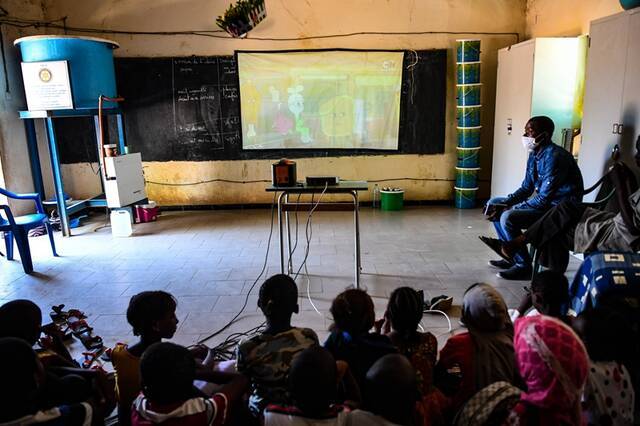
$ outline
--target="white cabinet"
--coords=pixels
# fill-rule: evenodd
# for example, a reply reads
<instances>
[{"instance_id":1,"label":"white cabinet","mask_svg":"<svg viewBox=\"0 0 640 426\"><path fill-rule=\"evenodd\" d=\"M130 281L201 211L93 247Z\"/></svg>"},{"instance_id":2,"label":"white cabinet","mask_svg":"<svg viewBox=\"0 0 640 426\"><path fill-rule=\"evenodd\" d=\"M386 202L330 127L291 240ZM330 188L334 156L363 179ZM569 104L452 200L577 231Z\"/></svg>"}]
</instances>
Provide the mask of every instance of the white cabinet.
<instances>
[{"instance_id":1,"label":"white cabinet","mask_svg":"<svg viewBox=\"0 0 640 426\"><path fill-rule=\"evenodd\" d=\"M498 55L498 66L491 190L492 196L504 196L518 188L523 179L526 167L527 153L521 144L521 138L526 123L531 116L545 115L553 118L556 128L553 137L555 143L561 144L563 129L580 128L580 115L577 107L581 102L581 90L584 74L586 38L536 38L499 50Z\"/></svg>"},{"instance_id":2,"label":"white cabinet","mask_svg":"<svg viewBox=\"0 0 640 426\"><path fill-rule=\"evenodd\" d=\"M105 181L105 193L108 207L113 208L118 208L128 206L147 198L140 152L131 154L105 158L105 169L107 178Z\"/></svg>"},{"instance_id":3,"label":"white cabinet","mask_svg":"<svg viewBox=\"0 0 640 426\"><path fill-rule=\"evenodd\" d=\"M623 161L629 165L633 165L634 145L640 129L640 53L640 11L635 9L591 22L590 33L590 44L587 63L582 134L582 144L579 157L579 163L586 186L596 182L608 168L611 151L616 144L620 146ZM590 194L591 200L597 194Z\"/></svg>"}]
</instances>

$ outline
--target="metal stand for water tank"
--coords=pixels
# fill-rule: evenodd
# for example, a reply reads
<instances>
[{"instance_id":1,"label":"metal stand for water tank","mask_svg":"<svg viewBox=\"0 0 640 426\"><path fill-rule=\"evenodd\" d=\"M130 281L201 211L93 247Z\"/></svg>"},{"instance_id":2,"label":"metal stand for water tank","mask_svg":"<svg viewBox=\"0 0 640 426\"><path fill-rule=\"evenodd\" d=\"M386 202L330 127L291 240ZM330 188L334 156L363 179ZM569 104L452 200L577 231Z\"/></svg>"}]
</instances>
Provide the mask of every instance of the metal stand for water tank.
<instances>
[{"instance_id":1,"label":"metal stand for water tank","mask_svg":"<svg viewBox=\"0 0 640 426\"><path fill-rule=\"evenodd\" d=\"M34 124L34 119L43 119L46 130L51 163L57 208L61 223L62 236L71 236L69 221L70 215L90 207L107 207L102 178L99 179L104 192L90 199L74 201L67 203L64 197L64 185L61 170L61 165L57 139L54 124L55 118L86 117L93 117L96 135L96 151L98 150L99 132L99 126L98 109L79 109L74 110L26 111L20 111L20 118L25 120L26 133L34 187L44 201L45 198L40 159L38 153L36 134ZM118 148L121 153L125 153L125 140L122 113L119 108L109 108L102 111L103 115L115 115L117 123L118 135ZM98 159L101 157L98 151Z\"/></svg>"}]
</instances>

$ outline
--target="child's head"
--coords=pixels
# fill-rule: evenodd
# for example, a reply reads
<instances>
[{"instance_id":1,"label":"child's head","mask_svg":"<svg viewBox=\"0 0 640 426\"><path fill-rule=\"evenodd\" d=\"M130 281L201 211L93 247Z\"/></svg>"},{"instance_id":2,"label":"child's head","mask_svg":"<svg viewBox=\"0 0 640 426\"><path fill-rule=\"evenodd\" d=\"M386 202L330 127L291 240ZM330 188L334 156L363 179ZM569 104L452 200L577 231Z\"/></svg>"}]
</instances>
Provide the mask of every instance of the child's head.
<instances>
[{"instance_id":1,"label":"child's head","mask_svg":"<svg viewBox=\"0 0 640 426\"><path fill-rule=\"evenodd\" d=\"M308 415L322 415L329 407L335 396L337 384L337 373L335 360L329 351L319 346L312 346L294 356L289 372L289 386L296 406Z\"/></svg>"},{"instance_id":2,"label":"child's head","mask_svg":"<svg viewBox=\"0 0 640 426\"><path fill-rule=\"evenodd\" d=\"M335 328L340 331L348 333L353 336L361 335L366 333L373 327L375 320L375 314L373 302L371 298L365 291L358 289L349 289L339 294L333 301L330 310L334 320Z\"/></svg>"},{"instance_id":3,"label":"child's head","mask_svg":"<svg viewBox=\"0 0 640 426\"><path fill-rule=\"evenodd\" d=\"M547 270L536 274L532 280L531 284L532 302L534 307L542 314L554 317L558 317L566 315L569 302L569 287L567 279L564 274L551 270Z\"/></svg>"},{"instance_id":4,"label":"child's head","mask_svg":"<svg viewBox=\"0 0 640 426\"><path fill-rule=\"evenodd\" d=\"M18 418L36 411L36 401L39 387L43 380L44 375L43 368L31 346L23 339L12 337L2 337L0 341L0 376L5 384L0 387L0 400L3 408L0 412L0 422Z\"/></svg>"},{"instance_id":5,"label":"child's head","mask_svg":"<svg viewBox=\"0 0 640 426\"><path fill-rule=\"evenodd\" d=\"M416 332L423 315L423 301L421 295L415 290L409 287L399 287L392 292L387 306L387 316L391 323L393 330L407 337L412 335Z\"/></svg>"},{"instance_id":6,"label":"child's head","mask_svg":"<svg viewBox=\"0 0 640 426\"><path fill-rule=\"evenodd\" d=\"M581 313L573 325L585 344L590 359L595 362L607 362L614 361L623 362L628 358L628 354L633 353L633 331L630 325L628 312L618 306L613 307L607 306L599 306L598 308L590 309Z\"/></svg>"},{"instance_id":7,"label":"child's head","mask_svg":"<svg viewBox=\"0 0 640 426\"><path fill-rule=\"evenodd\" d=\"M171 338L174 334L177 328L178 320L175 314L177 304L175 298L169 293L162 291L145 291L133 296L130 300L127 312L127 320L133 328L134 335L139 336L155 336L159 338Z\"/></svg>"},{"instance_id":8,"label":"child's head","mask_svg":"<svg viewBox=\"0 0 640 426\"><path fill-rule=\"evenodd\" d=\"M267 279L261 286L259 293L258 305L266 317L271 320L286 321L290 321L291 315L299 311L298 300L298 292L296 283L290 276L283 274L276 274Z\"/></svg>"},{"instance_id":9,"label":"child's head","mask_svg":"<svg viewBox=\"0 0 640 426\"><path fill-rule=\"evenodd\" d=\"M0 337L16 337L24 340L32 346L37 342L41 334L42 316L40 308L34 303L28 300L23 299L10 301L0 307Z\"/></svg>"},{"instance_id":10,"label":"child's head","mask_svg":"<svg viewBox=\"0 0 640 426\"><path fill-rule=\"evenodd\" d=\"M140 369L142 388L145 396L155 404L169 404L184 401L194 396L193 383L196 365L192 354L184 347L168 342L157 342L146 349L141 358Z\"/></svg>"},{"instance_id":11,"label":"child's head","mask_svg":"<svg viewBox=\"0 0 640 426\"><path fill-rule=\"evenodd\" d=\"M365 409L385 418L391 422L401 424L409 424L412 420L416 401L419 397L415 372L411 364L405 356L398 354L390 354L379 359L367 372L363 391L364 405Z\"/></svg>"}]
</instances>

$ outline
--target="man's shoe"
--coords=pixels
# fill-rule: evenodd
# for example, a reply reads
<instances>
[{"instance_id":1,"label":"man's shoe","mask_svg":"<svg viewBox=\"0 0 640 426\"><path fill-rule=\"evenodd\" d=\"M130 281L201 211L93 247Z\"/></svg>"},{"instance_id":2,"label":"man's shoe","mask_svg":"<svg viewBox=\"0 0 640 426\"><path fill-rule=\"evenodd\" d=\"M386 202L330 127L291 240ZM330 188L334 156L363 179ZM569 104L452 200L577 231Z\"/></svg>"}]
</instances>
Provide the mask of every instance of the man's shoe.
<instances>
[{"instance_id":1,"label":"man's shoe","mask_svg":"<svg viewBox=\"0 0 640 426\"><path fill-rule=\"evenodd\" d=\"M497 275L499 277L508 280L530 280L532 276L532 267L530 266L515 265L510 268L506 270L498 272Z\"/></svg>"},{"instance_id":2,"label":"man's shoe","mask_svg":"<svg viewBox=\"0 0 640 426\"><path fill-rule=\"evenodd\" d=\"M504 253L502 249L503 247L503 242L497 239L483 236L479 236L479 239L486 245L507 262L513 262L513 258Z\"/></svg>"},{"instance_id":3,"label":"man's shoe","mask_svg":"<svg viewBox=\"0 0 640 426\"><path fill-rule=\"evenodd\" d=\"M510 268L515 265L514 264L514 263L506 261L506 260L501 259L499 260L491 260L488 262L489 266L500 269L506 269Z\"/></svg>"}]
</instances>

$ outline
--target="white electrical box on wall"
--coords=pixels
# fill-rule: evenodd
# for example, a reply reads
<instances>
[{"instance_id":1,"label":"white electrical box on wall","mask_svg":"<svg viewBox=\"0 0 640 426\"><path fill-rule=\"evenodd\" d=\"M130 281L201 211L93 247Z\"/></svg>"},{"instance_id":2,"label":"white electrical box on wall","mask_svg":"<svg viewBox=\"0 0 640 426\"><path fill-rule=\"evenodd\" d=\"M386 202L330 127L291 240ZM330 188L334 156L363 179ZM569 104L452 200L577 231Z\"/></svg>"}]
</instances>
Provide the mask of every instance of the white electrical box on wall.
<instances>
[{"instance_id":1,"label":"white electrical box on wall","mask_svg":"<svg viewBox=\"0 0 640 426\"><path fill-rule=\"evenodd\" d=\"M117 208L131 205L147 198L142 168L141 153L134 153L132 154L123 155L112 157L105 157L104 162L106 175L105 188L105 192L108 208Z\"/></svg>"}]
</instances>

